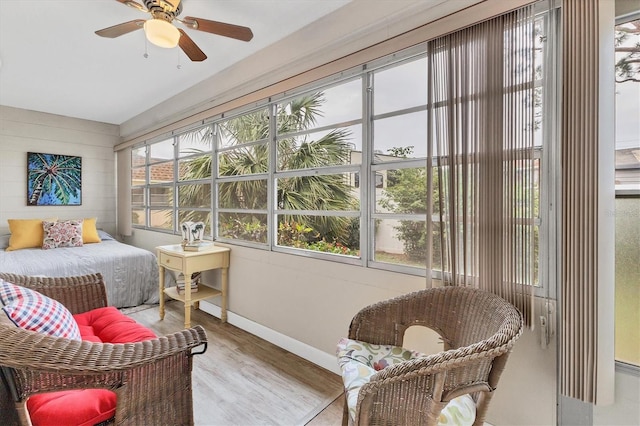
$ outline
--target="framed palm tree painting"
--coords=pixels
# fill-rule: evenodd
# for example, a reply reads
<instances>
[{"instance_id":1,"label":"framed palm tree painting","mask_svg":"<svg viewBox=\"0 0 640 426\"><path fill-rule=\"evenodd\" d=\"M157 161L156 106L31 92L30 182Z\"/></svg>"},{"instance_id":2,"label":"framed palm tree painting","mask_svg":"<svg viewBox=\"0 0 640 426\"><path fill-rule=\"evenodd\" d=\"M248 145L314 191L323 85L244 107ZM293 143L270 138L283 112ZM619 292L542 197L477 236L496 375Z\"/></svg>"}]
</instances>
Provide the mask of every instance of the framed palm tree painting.
<instances>
[{"instance_id":1,"label":"framed palm tree painting","mask_svg":"<svg viewBox=\"0 0 640 426\"><path fill-rule=\"evenodd\" d=\"M27 175L27 205L32 206L76 205L81 205L82 199L82 158L77 156L37 153L27 152L27 159L28 166Z\"/></svg>"}]
</instances>

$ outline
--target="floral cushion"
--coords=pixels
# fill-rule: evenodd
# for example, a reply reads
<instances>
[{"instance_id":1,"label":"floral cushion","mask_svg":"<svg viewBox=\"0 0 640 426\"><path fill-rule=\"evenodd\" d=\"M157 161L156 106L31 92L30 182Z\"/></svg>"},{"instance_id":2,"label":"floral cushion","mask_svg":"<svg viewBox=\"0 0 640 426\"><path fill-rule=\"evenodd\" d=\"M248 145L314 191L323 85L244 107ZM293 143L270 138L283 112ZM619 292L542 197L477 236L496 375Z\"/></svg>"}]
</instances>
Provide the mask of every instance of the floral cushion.
<instances>
[{"instance_id":1,"label":"floral cushion","mask_svg":"<svg viewBox=\"0 0 640 426\"><path fill-rule=\"evenodd\" d=\"M62 337L77 340L81 340L80 332L77 324L72 315L65 306L55 300L29 289L15 285L0 279L0 306L9 319L18 327L56 337Z\"/></svg>"},{"instance_id":2,"label":"floral cushion","mask_svg":"<svg viewBox=\"0 0 640 426\"><path fill-rule=\"evenodd\" d=\"M42 247L44 249L52 249L60 247L78 247L83 246L83 219L72 220L53 222L43 221L43 225L44 235Z\"/></svg>"},{"instance_id":3,"label":"floral cushion","mask_svg":"<svg viewBox=\"0 0 640 426\"><path fill-rule=\"evenodd\" d=\"M388 345L377 345L350 339L344 338L339 341L337 348L337 356L347 396L347 404L351 418L355 420L355 414L359 391L371 378L378 371L388 366L424 356L425 354L400 347ZM442 411L439 420L439 425L457 425L461 426L472 425L475 419L476 408L473 399L467 394L451 400Z\"/></svg>"}]
</instances>

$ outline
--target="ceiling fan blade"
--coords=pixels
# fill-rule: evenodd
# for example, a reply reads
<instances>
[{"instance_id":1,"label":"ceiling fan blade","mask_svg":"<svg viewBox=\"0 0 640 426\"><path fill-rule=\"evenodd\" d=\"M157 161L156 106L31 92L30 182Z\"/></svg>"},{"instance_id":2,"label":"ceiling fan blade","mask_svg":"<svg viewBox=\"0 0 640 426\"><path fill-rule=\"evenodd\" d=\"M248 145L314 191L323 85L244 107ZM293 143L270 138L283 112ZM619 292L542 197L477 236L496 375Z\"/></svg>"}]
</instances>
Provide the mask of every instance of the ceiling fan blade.
<instances>
[{"instance_id":1,"label":"ceiling fan blade","mask_svg":"<svg viewBox=\"0 0 640 426\"><path fill-rule=\"evenodd\" d=\"M193 61L197 62L204 61L207 57L189 36L181 29L179 29L180 34L179 45L186 55Z\"/></svg>"},{"instance_id":2,"label":"ceiling fan blade","mask_svg":"<svg viewBox=\"0 0 640 426\"><path fill-rule=\"evenodd\" d=\"M99 36L111 38L115 38L133 31L143 28L145 20L139 19L130 21L96 31L94 32Z\"/></svg>"},{"instance_id":3,"label":"ceiling fan blade","mask_svg":"<svg viewBox=\"0 0 640 426\"><path fill-rule=\"evenodd\" d=\"M253 34L250 28L221 22L208 20L194 17L184 17L181 22L193 29L211 33L236 39L243 41L249 41L253 38Z\"/></svg>"}]
</instances>

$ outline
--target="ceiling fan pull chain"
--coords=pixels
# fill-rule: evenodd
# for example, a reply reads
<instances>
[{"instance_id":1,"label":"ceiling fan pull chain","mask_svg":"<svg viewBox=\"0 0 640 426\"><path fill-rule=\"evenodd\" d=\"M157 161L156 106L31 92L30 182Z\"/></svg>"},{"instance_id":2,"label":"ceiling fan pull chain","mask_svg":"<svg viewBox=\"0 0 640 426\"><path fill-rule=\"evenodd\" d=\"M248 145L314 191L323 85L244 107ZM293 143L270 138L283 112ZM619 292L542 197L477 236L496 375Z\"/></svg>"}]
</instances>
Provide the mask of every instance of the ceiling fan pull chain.
<instances>
[{"instance_id":1,"label":"ceiling fan pull chain","mask_svg":"<svg viewBox=\"0 0 640 426\"><path fill-rule=\"evenodd\" d=\"M177 69L180 70L182 69L182 66L180 60L181 51L180 50L176 50L177 54Z\"/></svg>"},{"instance_id":2,"label":"ceiling fan pull chain","mask_svg":"<svg viewBox=\"0 0 640 426\"><path fill-rule=\"evenodd\" d=\"M144 38L145 42L145 51L143 55L144 58L147 59L148 59L149 55L148 54L148 42L146 37Z\"/></svg>"}]
</instances>

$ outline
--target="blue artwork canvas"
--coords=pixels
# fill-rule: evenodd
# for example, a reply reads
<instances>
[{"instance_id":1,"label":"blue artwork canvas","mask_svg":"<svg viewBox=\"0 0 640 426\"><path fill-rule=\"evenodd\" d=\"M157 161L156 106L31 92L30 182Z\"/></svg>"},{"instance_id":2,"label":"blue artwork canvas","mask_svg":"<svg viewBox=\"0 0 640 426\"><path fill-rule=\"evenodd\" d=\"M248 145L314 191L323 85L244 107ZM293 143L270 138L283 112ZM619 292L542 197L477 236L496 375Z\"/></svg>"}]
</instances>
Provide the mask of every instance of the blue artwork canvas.
<instances>
[{"instance_id":1,"label":"blue artwork canvas","mask_svg":"<svg viewBox=\"0 0 640 426\"><path fill-rule=\"evenodd\" d=\"M77 156L36 153L28 152L27 157L28 168L27 173L27 205L34 206L77 205L81 205L82 199L82 158Z\"/></svg>"}]
</instances>

